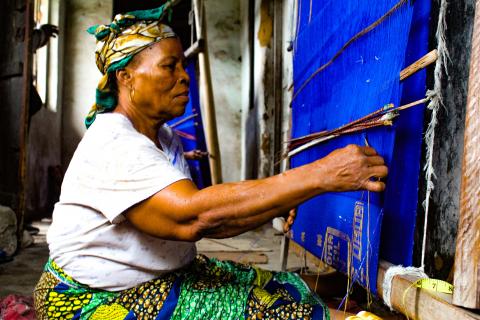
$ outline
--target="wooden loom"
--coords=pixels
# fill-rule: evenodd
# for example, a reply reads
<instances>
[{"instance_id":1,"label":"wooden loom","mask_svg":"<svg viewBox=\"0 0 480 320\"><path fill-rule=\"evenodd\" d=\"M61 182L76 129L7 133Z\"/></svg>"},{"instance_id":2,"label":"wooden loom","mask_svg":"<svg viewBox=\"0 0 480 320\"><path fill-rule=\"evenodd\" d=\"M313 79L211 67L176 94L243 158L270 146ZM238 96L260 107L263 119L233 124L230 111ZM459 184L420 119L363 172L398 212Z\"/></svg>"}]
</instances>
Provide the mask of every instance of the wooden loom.
<instances>
[{"instance_id":1,"label":"wooden loom","mask_svg":"<svg viewBox=\"0 0 480 320\"><path fill-rule=\"evenodd\" d=\"M480 157L480 148L478 144L480 140L480 110L478 105L480 97L480 35L480 1L477 1L473 37L466 122L462 182L461 207L455 263L455 289L453 297L447 295L437 294L421 289L415 289L405 294L405 292L417 279L401 276L394 277L391 298L394 308L413 319L480 319L479 315L453 305L476 309L480 308L480 195L480 165L478 161ZM382 282L386 271L392 264L381 260L377 281L379 296L383 296ZM286 239L282 248L282 253L285 258L288 253L288 239ZM403 76L416 69L413 65L401 71ZM312 255L309 255L312 260L319 262L320 260ZM301 248L298 244L292 243L293 247ZM286 268L286 261L282 261L282 267ZM421 64L416 66L422 68Z\"/></svg>"}]
</instances>

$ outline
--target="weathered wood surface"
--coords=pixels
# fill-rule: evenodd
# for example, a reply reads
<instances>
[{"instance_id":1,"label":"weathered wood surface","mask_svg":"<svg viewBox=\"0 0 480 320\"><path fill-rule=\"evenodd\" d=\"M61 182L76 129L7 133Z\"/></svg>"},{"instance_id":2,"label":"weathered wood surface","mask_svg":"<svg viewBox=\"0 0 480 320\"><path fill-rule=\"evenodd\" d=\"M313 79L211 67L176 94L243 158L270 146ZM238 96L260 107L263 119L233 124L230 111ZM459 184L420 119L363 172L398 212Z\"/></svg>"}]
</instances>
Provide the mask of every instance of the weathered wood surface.
<instances>
[{"instance_id":1,"label":"weathered wood surface","mask_svg":"<svg viewBox=\"0 0 480 320\"><path fill-rule=\"evenodd\" d=\"M480 96L480 1L477 0L472 44L466 116L464 140L464 151L462 169L462 179L460 199L460 219L458 228L455 261L454 284L455 288L453 302L457 305L476 309L480 309L480 108L479 102Z\"/></svg>"}]
</instances>

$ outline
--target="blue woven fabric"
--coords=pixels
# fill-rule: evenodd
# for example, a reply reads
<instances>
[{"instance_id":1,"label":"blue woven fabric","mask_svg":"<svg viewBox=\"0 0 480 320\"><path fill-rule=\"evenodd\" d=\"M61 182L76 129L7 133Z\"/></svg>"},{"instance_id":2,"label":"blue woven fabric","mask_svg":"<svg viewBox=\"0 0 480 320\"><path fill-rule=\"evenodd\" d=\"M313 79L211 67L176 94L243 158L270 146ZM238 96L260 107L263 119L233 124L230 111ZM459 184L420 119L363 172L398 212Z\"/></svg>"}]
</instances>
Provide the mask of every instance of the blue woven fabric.
<instances>
[{"instance_id":1,"label":"blue woven fabric","mask_svg":"<svg viewBox=\"0 0 480 320\"><path fill-rule=\"evenodd\" d=\"M390 170L386 192L378 194L363 192L333 193L321 195L300 206L296 221L292 229L293 239L315 255L323 259L345 273L349 264L354 279L375 293L377 269L379 256L394 263L410 265L412 260L413 238L416 216L424 108L420 106L401 114L393 127L383 127L341 137L303 152L292 158L291 165L296 167L323 157L333 150L352 143L365 146L365 139L385 158ZM403 5L377 27L348 46L334 62L311 80L305 88L298 93L292 104L293 138L324 130L334 129L377 110L386 104L392 103L396 106L423 98L425 94L425 71L420 72L408 80L400 83L399 73L406 66L427 53L428 45L428 27L430 4L429 0L417 0ZM397 4L399 0L370 1L352 0L336 1L332 0L324 1L299 0L298 30L294 45L294 90L295 94L313 72L332 58L349 39L381 17ZM349 263L349 247L352 257ZM382 245L380 250L380 242L382 230Z\"/></svg>"}]
</instances>

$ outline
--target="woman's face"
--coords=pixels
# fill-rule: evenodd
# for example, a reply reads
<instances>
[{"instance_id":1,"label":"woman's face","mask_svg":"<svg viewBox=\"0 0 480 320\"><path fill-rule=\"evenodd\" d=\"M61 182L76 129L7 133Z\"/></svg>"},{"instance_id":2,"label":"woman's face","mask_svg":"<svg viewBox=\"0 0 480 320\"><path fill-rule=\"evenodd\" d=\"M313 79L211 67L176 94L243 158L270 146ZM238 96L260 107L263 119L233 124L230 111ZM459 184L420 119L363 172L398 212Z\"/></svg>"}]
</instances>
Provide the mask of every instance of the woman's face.
<instances>
[{"instance_id":1,"label":"woman's face","mask_svg":"<svg viewBox=\"0 0 480 320\"><path fill-rule=\"evenodd\" d=\"M177 38L167 38L156 43L137 54L126 69L131 75L133 92L131 92L132 103L143 115L156 120L166 121L182 115L189 100L189 77L185 70L185 59L181 43Z\"/></svg>"}]
</instances>

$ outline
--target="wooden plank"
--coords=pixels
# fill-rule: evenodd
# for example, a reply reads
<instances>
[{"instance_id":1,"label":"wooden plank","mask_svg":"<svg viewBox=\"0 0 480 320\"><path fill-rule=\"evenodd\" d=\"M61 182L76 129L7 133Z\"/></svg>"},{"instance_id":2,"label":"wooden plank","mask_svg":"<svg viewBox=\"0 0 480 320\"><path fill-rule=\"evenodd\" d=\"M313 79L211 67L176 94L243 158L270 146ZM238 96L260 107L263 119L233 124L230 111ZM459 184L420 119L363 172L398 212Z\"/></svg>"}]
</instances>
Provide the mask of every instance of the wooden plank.
<instances>
[{"instance_id":1,"label":"wooden plank","mask_svg":"<svg viewBox=\"0 0 480 320\"><path fill-rule=\"evenodd\" d=\"M450 295L433 292L423 289L413 288L412 283L419 279L407 276L396 276L392 281L391 301L393 308L412 319L422 320L439 319L472 320L479 320L480 316L471 312L456 306L452 305L452 296ZM380 296L383 297L383 282L385 274L391 264L384 261L380 261L377 282L377 288Z\"/></svg>"},{"instance_id":2,"label":"wooden plank","mask_svg":"<svg viewBox=\"0 0 480 320\"><path fill-rule=\"evenodd\" d=\"M480 107L479 103L480 95L480 0L477 0L474 22L469 79L469 85L467 101L466 119L464 139L464 150L462 170L462 179L460 201L460 215L457 239L455 260L454 283L455 288L453 302L457 305L476 309L480 309L480 161Z\"/></svg>"}]
</instances>

